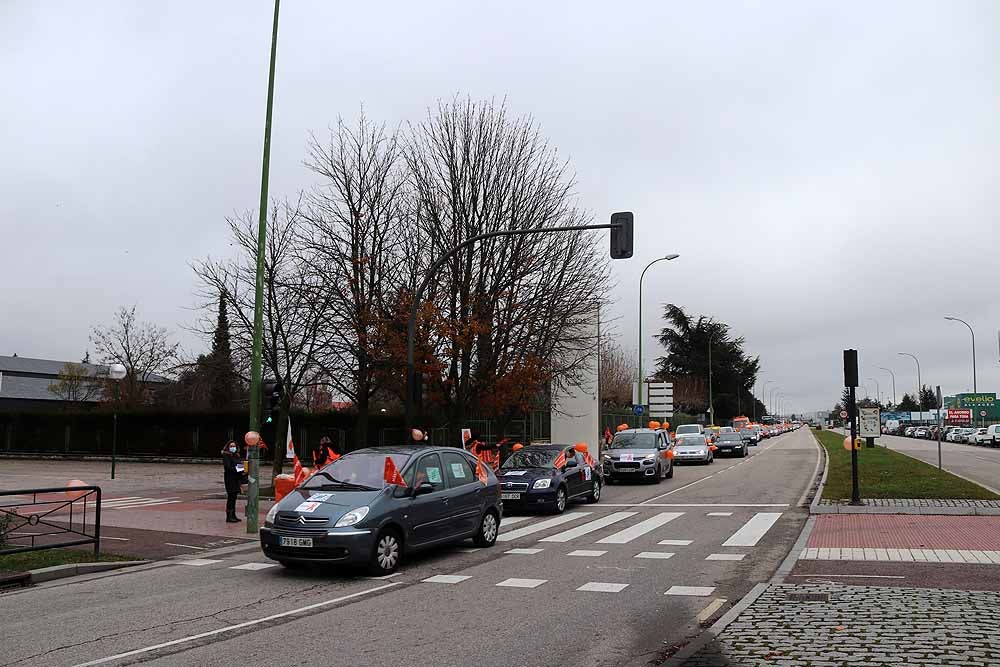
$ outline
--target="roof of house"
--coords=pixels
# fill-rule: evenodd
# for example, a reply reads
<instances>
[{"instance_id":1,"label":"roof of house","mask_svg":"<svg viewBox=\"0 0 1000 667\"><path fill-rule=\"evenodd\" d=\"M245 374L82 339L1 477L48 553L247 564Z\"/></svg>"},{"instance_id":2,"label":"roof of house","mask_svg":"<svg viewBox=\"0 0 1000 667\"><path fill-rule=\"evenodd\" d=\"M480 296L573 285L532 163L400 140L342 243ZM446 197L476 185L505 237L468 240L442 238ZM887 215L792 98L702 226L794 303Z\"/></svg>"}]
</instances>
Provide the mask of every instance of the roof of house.
<instances>
[{"instance_id":1,"label":"roof of house","mask_svg":"<svg viewBox=\"0 0 1000 667\"><path fill-rule=\"evenodd\" d=\"M60 401L64 399L49 390L50 385L58 381L58 377L67 363L77 363L24 357L0 355L0 399L16 399ZM76 364L84 369L91 377L107 377L108 365L100 364ZM168 382L167 378L153 374L147 377L146 382L157 383Z\"/></svg>"},{"instance_id":2,"label":"roof of house","mask_svg":"<svg viewBox=\"0 0 1000 667\"><path fill-rule=\"evenodd\" d=\"M6 356L0 355L0 372L14 372L43 374L57 376L66 364L75 362L58 361L15 356ZM107 374L108 365L86 364L77 364L87 369L88 374L98 375Z\"/></svg>"}]
</instances>

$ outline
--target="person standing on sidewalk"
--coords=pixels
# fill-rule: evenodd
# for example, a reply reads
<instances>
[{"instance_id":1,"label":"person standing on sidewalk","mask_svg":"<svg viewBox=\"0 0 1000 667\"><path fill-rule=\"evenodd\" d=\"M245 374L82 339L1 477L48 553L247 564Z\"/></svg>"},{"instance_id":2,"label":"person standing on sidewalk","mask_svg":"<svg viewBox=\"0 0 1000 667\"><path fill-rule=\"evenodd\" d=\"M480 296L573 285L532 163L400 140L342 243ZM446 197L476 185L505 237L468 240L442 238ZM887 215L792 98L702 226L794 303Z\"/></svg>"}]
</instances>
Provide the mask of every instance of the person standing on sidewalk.
<instances>
[{"instance_id":1,"label":"person standing on sidewalk","mask_svg":"<svg viewBox=\"0 0 1000 667\"><path fill-rule=\"evenodd\" d=\"M223 451L224 479L227 496L226 510L227 514L226 523L236 523L241 521L236 514L236 500L240 491L243 474L243 461L239 454L239 450L235 441L229 441Z\"/></svg>"}]
</instances>

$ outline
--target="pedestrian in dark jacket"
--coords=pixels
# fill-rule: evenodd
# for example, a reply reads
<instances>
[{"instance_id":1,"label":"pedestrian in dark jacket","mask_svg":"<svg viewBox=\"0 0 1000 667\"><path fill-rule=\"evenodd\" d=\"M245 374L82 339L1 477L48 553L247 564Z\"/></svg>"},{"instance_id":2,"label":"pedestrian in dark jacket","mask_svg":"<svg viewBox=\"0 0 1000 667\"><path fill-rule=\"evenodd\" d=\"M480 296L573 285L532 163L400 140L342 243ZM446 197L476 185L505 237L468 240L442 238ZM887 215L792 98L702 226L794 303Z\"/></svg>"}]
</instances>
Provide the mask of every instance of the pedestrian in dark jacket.
<instances>
[{"instance_id":1,"label":"pedestrian in dark jacket","mask_svg":"<svg viewBox=\"0 0 1000 667\"><path fill-rule=\"evenodd\" d=\"M239 449L235 441L229 441L223 451L224 479L227 494L226 519L227 523L236 523L241 521L236 514L236 501L240 490L243 477L243 460L239 453Z\"/></svg>"}]
</instances>

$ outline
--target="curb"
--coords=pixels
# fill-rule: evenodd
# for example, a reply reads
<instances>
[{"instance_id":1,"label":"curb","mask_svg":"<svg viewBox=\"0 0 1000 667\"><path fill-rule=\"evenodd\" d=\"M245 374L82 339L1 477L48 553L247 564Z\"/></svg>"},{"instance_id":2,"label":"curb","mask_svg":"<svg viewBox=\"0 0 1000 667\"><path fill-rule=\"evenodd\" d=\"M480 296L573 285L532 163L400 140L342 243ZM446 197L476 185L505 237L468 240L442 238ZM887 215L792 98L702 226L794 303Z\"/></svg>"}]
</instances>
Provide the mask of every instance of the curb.
<instances>
[{"instance_id":1,"label":"curb","mask_svg":"<svg viewBox=\"0 0 1000 667\"><path fill-rule=\"evenodd\" d=\"M141 565L145 565L151 562L147 560L139 560L137 561L122 561L87 563L59 565L28 571L28 584L36 584L81 575L114 570Z\"/></svg>"},{"instance_id":2,"label":"curb","mask_svg":"<svg viewBox=\"0 0 1000 667\"><path fill-rule=\"evenodd\" d=\"M662 663L662 667L680 667L704 647L723 633L727 626L733 622L769 588L771 584L767 583L758 583L746 595L712 625L686 646Z\"/></svg>"},{"instance_id":3,"label":"curb","mask_svg":"<svg viewBox=\"0 0 1000 667\"><path fill-rule=\"evenodd\" d=\"M843 514L896 515L926 515L969 516L1000 516L1000 508L986 507L906 507L872 506L827 505L819 507L811 508L811 514L818 515Z\"/></svg>"},{"instance_id":4,"label":"curb","mask_svg":"<svg viewBox=\"0 0 1000 667\"><path fill-rule=\"evenodd\" d=\"M822 474L812 501L810 504L810 514L814 514L819 506L826 483L829 467L829 455L824 446L819 441L814 432L810 432L816 445L820 451L824 461Z\"/></svg>"}]
</instances>

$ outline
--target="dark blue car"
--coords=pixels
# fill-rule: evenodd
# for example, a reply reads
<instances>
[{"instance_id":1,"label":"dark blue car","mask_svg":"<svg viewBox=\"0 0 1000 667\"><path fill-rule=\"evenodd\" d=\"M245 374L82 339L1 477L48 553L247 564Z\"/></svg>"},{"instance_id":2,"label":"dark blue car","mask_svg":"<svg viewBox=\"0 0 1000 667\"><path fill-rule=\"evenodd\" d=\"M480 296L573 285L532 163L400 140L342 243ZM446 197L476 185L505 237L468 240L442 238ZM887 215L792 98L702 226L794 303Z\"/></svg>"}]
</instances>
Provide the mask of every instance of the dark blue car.
<instances>
[{"instance_id":1,"label":"dark blue car","mask_svg":"<svg viewBox=\"0 0 1000 667\"><path fill-rule=\"evenodd\" d=\"M470 538L479 546L490 547L496 542L502 511L499 483L489 468L485 485L476 475L476 458L459 448L405 446L365 449L352 452L319 471L270 509L259 535L264 554L286 566L303 563L323 563L367 566L374 575L393 573L406 553ZM389 456L407 486L384 483L385 458Z\"/></svg>"},{"instance_id":2,"label":"dark blue car","mask_svg":"<svg viewBox=\"0 0 1000 667\"><path fill-rule=\"evenodd\" d=\"M504 461L497 475L499 479L502 501L507 512L539 509L561 514L572 500L583 499L595 504L600 498L603 481L598 469L588 463L582 454L572 446L562 445L532 445L514 453Z\"/></svg>"}]
</instances>

